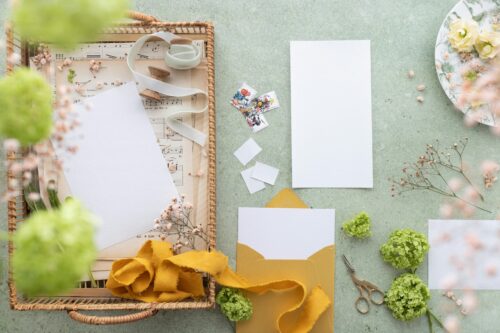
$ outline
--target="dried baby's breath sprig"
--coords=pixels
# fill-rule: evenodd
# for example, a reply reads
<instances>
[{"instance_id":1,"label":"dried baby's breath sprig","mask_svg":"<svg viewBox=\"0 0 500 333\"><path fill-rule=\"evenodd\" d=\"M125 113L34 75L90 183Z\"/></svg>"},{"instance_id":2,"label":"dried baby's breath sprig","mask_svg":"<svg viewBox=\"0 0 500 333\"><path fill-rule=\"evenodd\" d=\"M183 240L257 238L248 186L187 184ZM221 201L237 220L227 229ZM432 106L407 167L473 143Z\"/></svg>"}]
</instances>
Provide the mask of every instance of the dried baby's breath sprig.
<instances>
[{"instance_id":1,"label":"dried baby's breath sprig","mask_svg":"<svg viewBox=\"0 0 500 333\"><path fill-rule=\"evenodd\" d=\"M500 170L500 166L497 162L487 160L482 162L481 169L485 188L491 188L498 178L497 175Z\"/></svg>"},{"instance_id":2,"label":"dried baby's breath sprig","mask_svg":"<svg viewBox=\"0 0 500 333\"><path fill-rule=\"evenodd\" d=\"M404 164L401 177L390 179L392 183L391 190L392 196L400 195L406 192L424 190L436 193L448 198L454 199L488 213L492 212L477 205L477 200L484 201L483 195L479 192L466 173L466 169L463 157L468 143L468 138L464 138L451 146L441 149L438 139L434 144L428 144L424 154L418 157L417 161L411 163L407 162ZM475 196L463 195L454 188L447 179L451 175L460 178L470 186L468 188L474 190ZM472 197L478 198L474 201Z\"/></svg>"},{"instance_id":3,"label":"dried baby's breath sprig","mask_svg":"<svg viewBox=\"0 0 500 333\"><path fill-rule=\"evenodd\" d=\"M49 49L46 45L42 44L40 44L36 49L37 52L31 59L33 63L38 70L41 70L45 65L49 65L50 64L52 60L52 56Z\"/></svg>"},{"instance_id":4,"label":"dried baby's breath sprig","mask_svg":"<svg viewBox=\"0 0 500 333\"><path fill-rule=\"evenodd\" d=\"M173 245L174 253L180 253L183 248L192 249L196 249L196 240L201 240L204 244L208 244L208 236L205 229L201 224L196 224L192 221L191 216L193 205L185 201L185 196L183 195L179 198L173 198L169 204L158 218L154 220L154 228L161 233L161 240L165 240L169 237L178 237Z\"/></svg>"}]
</instances>

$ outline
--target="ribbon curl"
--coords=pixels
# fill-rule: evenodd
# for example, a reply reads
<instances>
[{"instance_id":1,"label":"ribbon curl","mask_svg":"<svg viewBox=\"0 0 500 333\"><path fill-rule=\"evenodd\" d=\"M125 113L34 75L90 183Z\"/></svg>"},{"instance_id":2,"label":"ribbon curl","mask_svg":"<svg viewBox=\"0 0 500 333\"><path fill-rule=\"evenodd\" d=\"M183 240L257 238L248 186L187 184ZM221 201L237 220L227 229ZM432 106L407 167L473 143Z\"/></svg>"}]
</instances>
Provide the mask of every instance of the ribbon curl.
<instances>
[{"instance_id":1,"label":"ribbon curl","mask_svg":"<svg viewBox=\"0 0 500 333\"><path fill-rule=\"evenodd\" d=\"M276 320L276 328L280 333L284 333L283 324L285 315L301 308L300 316L294 328L286 333L305 333L310 331L317 320L327 309L331 305L331 301L319 285L309 292L303 283L292 279L271 281L260 283L253 283L233 271L228 264L228 258L219 251L190 251L178 255L174 255L171 244L163 241L149 240L142 247L134 258L128 259L122 259L114 262L106 286L115 296L147 302L163 302L178 301L188 298L199 298L205 295L202 272L210 274L220 284L227 287L242 289L253 293L261 294L271 291L283 291L300 288L300 296L291 308L280 314Z\"/></svg>"},{"instance_id":2,"label":"ribbon curl","mask_svg":"<svg viewBox=\"0 0 500 333\"><path fill-rule=\"evenodd\" d=\"M182 97L197 95L203 99L203 107L189 110L178 110L174 108L165 111L168 126L176 132L202 146L206 143L206 135L202 132L190 126L185 124L177 119L185 114L193 114L202 113L208 110L208 95L205 91L195 88L180 87L173 84L161 81L148 76L137 71L135 65L135 60L142 46L150 39L161 39L167 43L168 49L165 56L165 62L170 68L185 70L193 68L200 64L202 52L200 48L193 44L187 45L171 44L175 40L179 40L179 37L169 32L157 32L140 38L135 42L127 56L127 64L141 90L148 89L167 96Z\"/></svg>"}]
</instances>

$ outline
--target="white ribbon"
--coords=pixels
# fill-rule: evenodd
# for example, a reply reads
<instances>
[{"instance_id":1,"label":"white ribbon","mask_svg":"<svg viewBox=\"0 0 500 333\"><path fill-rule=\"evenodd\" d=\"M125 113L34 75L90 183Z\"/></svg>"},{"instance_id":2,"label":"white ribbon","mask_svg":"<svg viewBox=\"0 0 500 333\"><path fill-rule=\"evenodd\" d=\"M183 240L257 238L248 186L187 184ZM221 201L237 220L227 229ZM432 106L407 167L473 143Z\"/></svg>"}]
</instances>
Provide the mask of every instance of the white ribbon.
<instances>
[{"instance_id":1,"label":"white ribbon","mask_svg":"<svg viewBox=\"0 0 500 333\"><path fill-rule=\"evenodd\" d=\"M180 38L174 34L167 32L159 32L144 36L137 40L131 49L127 57L127 64L133 75L135 80L138 84L141 91L147 89L154 91L167 96L178 97L184 97L196 95L201 95L204 100L203 107L198 109L180 110L167 110L166 116L167 124L172 130L202 146L206 143L206 135L202 132L176 119L185 114L195 114L205 112L208 108L208 96L206 92L196 88L181 87L158 80L136 71L135 66L135 60L139 51L142 47L150 38L155 37L160 38L166 42L168 46L168 50L165 59L168 66L175 69L180 69L184 70L196 67L201 62L201 49L193 44L190 45L178 44L171 45L171 40Z\"/></svg>"}]
</instances>

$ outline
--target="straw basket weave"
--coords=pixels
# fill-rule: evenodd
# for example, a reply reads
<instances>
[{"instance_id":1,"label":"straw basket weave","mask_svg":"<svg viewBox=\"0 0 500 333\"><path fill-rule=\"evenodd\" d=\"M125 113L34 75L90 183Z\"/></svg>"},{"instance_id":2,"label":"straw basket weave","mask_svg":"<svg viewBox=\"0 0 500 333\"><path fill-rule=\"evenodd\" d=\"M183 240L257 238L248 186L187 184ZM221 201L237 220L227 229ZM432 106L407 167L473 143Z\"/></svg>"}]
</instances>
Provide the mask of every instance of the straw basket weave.
<instances>
[{"instance_id":1,"label":"straw basket weave","mask_svg":"<svg viewBox=\"0 0 500 333\"><path fill-rule=\"evenodd\" d=\"M184 301L161 303L144 303L110 296L102 282L98 288L93 288L88 285L82 285L68 296L27 298L17 293L11 267L9 271L9 295L11 308L15 310L66 310L71 318L83 323L99 325L127 323L143 319L155 315L158 310L205 309L213 307L215 303L215 281L211 278L206 278L206 296L201 299L189 299ZM216 221L216 191L215 156L216 152L215 133L214 52L214 31L211 23L203 22L160 22L155 17L137 12L130 12L129 16L133 21L111 27L105 30L100 38L100 42L129 42L137 40L142 35L160 31L168 31L187 38L206 41L206 51L208 71L208 94L209 98L207 151L208 155L207 190L209 249L215 249ZM8 201L8 225L9 233L14 233L17 225L25 220L28 210L22 195ZM21 65L27 66L29 62L28 42L18 39L12 28L7 27L7 57L17 52L21 57ZM137 312L131 314L115 316L94 316L83 314L79 310L99 311L122 310L133 310ZM11 241L8 245L9 258L15 250ZM20 157L10 153L6 159L14 160ZM7 72L11 72L14 68L13 64L7 63ZM16 178L13 174L7 173L8 180Z\"/></svg>"}]
</instances>

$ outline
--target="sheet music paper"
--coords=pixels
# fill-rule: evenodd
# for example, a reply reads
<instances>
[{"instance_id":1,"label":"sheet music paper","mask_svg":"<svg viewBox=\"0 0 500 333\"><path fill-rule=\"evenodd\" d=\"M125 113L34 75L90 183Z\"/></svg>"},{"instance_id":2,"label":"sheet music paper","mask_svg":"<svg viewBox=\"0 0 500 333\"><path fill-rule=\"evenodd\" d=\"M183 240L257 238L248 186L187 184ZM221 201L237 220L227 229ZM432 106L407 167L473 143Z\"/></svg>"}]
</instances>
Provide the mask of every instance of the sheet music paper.
<instances>
[{"instance_id":1,"label":"sheet music paper","mask_svg":"<svg viewBox=\"0 0 500 333\"><path fill-rule=\"evenodd\" d=\"M208 218L207 209L206 177L194 177L190 175L193 171L206 170L208 161L206 155L196 150L192 142L175 133L169 129L162 114L172 108L186 108L197 102L196 98L178 98L162 96L161 101L157 102L143 99L143 103L152 125L165 160L170 164L170 169L173 180L180 194L185 194L187 199L193 203L194 209L193 216L205 226ZM72 96L74 103L118 86L133 79L125 62L126 56L133 44L128 42L119 43L95 43L81 44L73 51L50 50L55 55L55 59L52 63L49 78L56 95L57 87L70 85L67 81L68 67L61 71L56 68L66 59L72 59L71 69L75 70L76 76L73 82L82 84L85 88L81 95L75 92ZM200 44L203 52L202 62L197 68L187 71L169 69L171 74L168 80L180 86L188 86L206 89L207 81L207 64L203 40L196 40L192 42ZM154 231L149 231L145 233L140 233L124 241L100 251L98 258L116 258L133 256L146 239L158 239L160 235ZM136 64L139 70L146 72L148 66L166 68L163 58L165 50L163 41L152 41L145 44L140 53ZM59 192L62 198L70 194L64 175L56 173L51 161L44 161L44 165L40 167L40 174L44 175L46 179L55 179L58 185ZM195 117L187 116L182 119L203 130L208 128L208 117ZM95 79L89 71L89 60L101 61L102 67ZM107 260L96 263L100 270L103 266L110 267L112 261ZM205 249L206 245L200 244L200 249ZM104 276L106 272L98 272Z\"/></svg>"}]
</instances>

